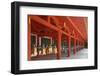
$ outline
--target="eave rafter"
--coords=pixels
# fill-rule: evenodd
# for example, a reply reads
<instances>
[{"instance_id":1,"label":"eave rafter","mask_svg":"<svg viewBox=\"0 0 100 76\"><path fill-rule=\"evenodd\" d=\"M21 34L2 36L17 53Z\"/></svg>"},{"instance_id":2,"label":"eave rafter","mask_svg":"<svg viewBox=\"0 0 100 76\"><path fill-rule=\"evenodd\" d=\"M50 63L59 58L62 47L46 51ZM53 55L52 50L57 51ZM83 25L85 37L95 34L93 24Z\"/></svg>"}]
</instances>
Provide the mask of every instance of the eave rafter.
<instances>
[{"instance_id":1,"label":"eave rafter","mask_svg":"<svg viewBox=\"0 0 100 76\"><path fill-rule=\"evenodd\" d=\"M45 26L50 28L56 31L59 31L66 35L76 39L78 40L82 39L80 38L74 37L77 35L75 34L76 30L79 34L80 36L81 34L81 36L84 41L84 38L80 31L79 31L77 27L75 27L74 22L73 24L72 20L68 17L65 18L70 21L72 25L75 29L74 28L74 33L73 34L75 35L71 35L70 32L69 27L64 25L66 25L66 23L64 23L63 27L69 32L66 32L60 29L49 22L47 22L51 20L49 19L50 17L48 19L48 21L46 21L41 18L37 16L30 16L31 19L35 20L35 21L40 23ZM59 22L54 16L53 18L55 21L57 25L58 27L59 25L58 21Z\"/></svg>"},{"instance_id":2,"label":"eave rafter","mask_svg":"<svg viewBox=\"0 0 100 76\"><path fill-rule=\"evenodd\" d=\"M82 34L78 28L77 28L73 22L70 17L66 17L66 19L70 21L75 30L79 33L83 40L85 40L84 36Z\"/></svg>"}]
</instances>

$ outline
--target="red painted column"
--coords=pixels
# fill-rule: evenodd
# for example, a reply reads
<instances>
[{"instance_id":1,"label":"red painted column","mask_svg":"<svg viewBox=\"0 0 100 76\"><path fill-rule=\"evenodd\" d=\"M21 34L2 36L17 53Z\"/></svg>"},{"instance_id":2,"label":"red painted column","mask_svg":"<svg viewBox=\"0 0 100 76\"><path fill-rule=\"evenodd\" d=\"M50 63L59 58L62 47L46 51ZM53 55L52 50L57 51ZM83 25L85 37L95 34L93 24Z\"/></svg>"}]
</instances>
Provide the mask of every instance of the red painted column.
<instances>
[{"instance_id":1,"label":"red painted column","mask_svg":"<svg viewBox=\"0 0 100 76\"><path fill-rule=\"evenodd\" d=\"M80 51L81 49L81 41L80 43Z\"/></svg>"},{"instance_id":2,"label":"red painted column","mask_svg":"<svg viewBox=\"0 0 100 76\"><path fill-rule=\"evenodd\" d=\"M78 52L80 49L79 44L79 40L78 43Z\"/></svg>"},{"instance_id":3,"label":"red painted column","mask_svg":"<svg viewBox=\"0 0 100 76\"><path fill-rule=\"evenodd\" d=\"M71 39L72 38L68 37L68 58L70 56L71 44Z\"/></svg>"},{"instance_id":4,"label":"red painted column","mask_svg":"<svg viewBox=\"0 0 100 76\"><path fill-rule=\"evenodd\" d=\"M76 53L77 51L77 39L76 41Z\"/></svg>"},{"instance_id":5,"label":"red painted column","mask_svg":"<svg viewBox=\"0 0 100 76\"><path fill-rule=\"evenodd\" d=\"M81 43L81 50L82 48L82 41Z\"/></svg>"},{"instance_id":6,"label":"red painted column","mask_svg":"<svg viewBox=\"0 0 100 76\"><path fill-rule=\"evenodd\" d=\"M82 41L81 43L81 50L82 48Z\"/></svg>"},{"instance_id":7,"label":"red painted column","mask_svg":"<svg viewBox=\"0 0 100 76\"><path fill-rule=\"evenodd\" d=\"M28 60L31 60L31 20L29 16L28 19Z\"/></svg>"},{"instance_id":8,"label":"red painted column","mask_svg":"<svg viewBox=\"0 0 100 76\"><path fill-rule=\"evenodd\" d=\"M83 41L82 43L82 50L83 48Z\"/></svg>"},{"instance_id":9,"label":"red painted column","mask_svg":"<svg viewBox=\"0 0 100 76\"><path fill-rule=\"evenodd\" d=\"M80 49L80 40L79 42L79 51Z\"/></svg>"},{"instance_id":10,"label":"red painted column","mask_svg":"<svg viewBox=\"0 0 100 76\"><path fill-rule=\"evenodd\" d=\"M74 39L74 55L76 52L76 39Z\"/></svg>"},{"instance_id":11,"label":"red painted column","mask_svg":"<svg viewBox=\"0 0 100 76\"><path fill-rule=\"evenodd\" d=\"M57 59L60 59L61 57L61 37L62 33L60 32L58 32L58 34L57 41L58 39L57 43L58 41L57 46Z\"/></svg>"},{"instance_id":12,"label":"red painted column","mask_svg":"<svg viewBox=\"0 0 100 76\"><path fill-rule=\"evenodd\" d=\"M81 49L81 41L80 43L80 51Z\"/></svg>"},{"instance_id":13,"label":"red painted column","mask_svg":"<svg viewBox=\"0 0 100 76\"><path fill-rule=\"evenodd\" d=\"M83 49L84 47L84 41L83 43Z\"/></svg>"},{"instance_id":14,"label":"red painted column","mask_svg":"<svg viewBox=\"0 0 100 76\"><path fill-rule=\"evenodd\" d=\"M39 45L39 35L37 35L37 49ZM39 51L37 51L37 56L39 56Z\"/></svg>"}]
</instances>

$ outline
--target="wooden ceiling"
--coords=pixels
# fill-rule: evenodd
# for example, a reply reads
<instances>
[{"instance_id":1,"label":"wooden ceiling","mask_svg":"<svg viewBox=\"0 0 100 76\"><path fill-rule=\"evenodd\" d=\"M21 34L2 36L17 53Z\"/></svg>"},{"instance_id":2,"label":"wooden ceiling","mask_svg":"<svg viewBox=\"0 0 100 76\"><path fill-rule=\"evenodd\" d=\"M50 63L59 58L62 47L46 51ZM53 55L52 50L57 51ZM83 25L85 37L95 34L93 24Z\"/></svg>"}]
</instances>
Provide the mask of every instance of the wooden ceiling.
<instances>
[{"instance_id":1,"label":"wooden ceiling","mask_svg":"<svg viewBox=\"0 0 100 76\"><path fill-rule=\"evenodd\" d=\"M60 29L72 35L76 35L74 36L82 38L83 36L84 40L87 40L87 35L88 31L87 33L88 29L88 18L86 17L82 17L68 16L46 16L38 15L40 16L36 15L39 17L47 22L48 22L48 18L50 18L50 20L51 24ZM57 35L55 30L48 28L44 26L43 25L43 24L37 22L33 20L32 19L31 23L32 21L31 32L36 33L34 32L38 33L42 32L41 33L45 32L45 35L49 35L56 36ZM34 15L30 16L33 17L34 17Z\"/></svg>"}]
</instances>

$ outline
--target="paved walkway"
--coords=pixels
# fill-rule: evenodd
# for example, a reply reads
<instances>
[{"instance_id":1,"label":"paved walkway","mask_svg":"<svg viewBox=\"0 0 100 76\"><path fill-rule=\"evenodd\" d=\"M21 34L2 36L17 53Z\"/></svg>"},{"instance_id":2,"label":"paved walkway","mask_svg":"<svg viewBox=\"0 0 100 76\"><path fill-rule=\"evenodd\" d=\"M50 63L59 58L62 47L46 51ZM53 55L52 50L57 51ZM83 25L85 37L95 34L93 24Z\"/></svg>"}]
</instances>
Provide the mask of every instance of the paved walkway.
<instances>
[{"instance_id":1,"label":"paved walkway","mask_svg":"<svg viewBox=\"0 0 100 76\"><path fill-rule=\"evenodd\" d=\"M76 52L76 54L71 54L70 57L67 57L67 53L62 53L61 59L84 59L88 58L88 49L83 49L81 50ZM56 60L56 55L54 54L48 54L50 55L43 56L33 57L32 60Z\"/></svg>"},{"instance_id":2,"label":"paved walkway","mask_svg":"<svg viewBox=\"0 0 100 76\"><path fill-rule=\"evenodd\" d=\"M84 59L88 58L88 49L83 49L77 52L75 53L77 54L73 54L67 59Z\"/></svg>"}]
</instances>

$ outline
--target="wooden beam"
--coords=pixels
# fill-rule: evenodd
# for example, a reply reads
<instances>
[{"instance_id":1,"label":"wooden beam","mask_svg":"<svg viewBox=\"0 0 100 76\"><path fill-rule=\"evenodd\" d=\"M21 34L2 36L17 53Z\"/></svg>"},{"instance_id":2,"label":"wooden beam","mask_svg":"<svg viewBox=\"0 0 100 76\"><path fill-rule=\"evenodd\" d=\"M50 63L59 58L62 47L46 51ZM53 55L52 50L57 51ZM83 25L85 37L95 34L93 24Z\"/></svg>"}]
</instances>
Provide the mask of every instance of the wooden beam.
<instances>
[{"instance_id":1,"label":"wooden beam","mask_svg":"<svg viewBox=\"0 0 100 76\"><path fill-rule=\"evenodd\" d=\"M51 17L54 21L56 24L58 28L59 26L59 22L56 17L52 16Z\"/></svg>"},{"instance_id":2,"label":"wooden beam","mask_svg":"<svg viewBox=\"0 0 100 76\"><path fill-rule=\"evenodd\" d=\"M49 21L46 21L41 18L37 16L30 16L31 18L32 19L37 22L42 24L42 25L52 29L53 30L58 31L56 32L60 31L61 33L71 37L72 38L78 39L68 33L66 33L66 32L62 30L57 27L56 27L53 25L49 23L47 22Z\"/></svg>"},{"instance_id":3,"label":"wooden beam","mask_svg":"<svg viewBox=\"0 0 100 76\"><path fill-rule=\"evenodd\" d=\"M88 28L87 18L84 18L84 24L86 25L84 25L86 29L85 28L86 34L86 36L87 38Z\"/></svg>"},{"instance_id":4,"label":"wooden beam","mask_svg":"<svg viewBox=\"0 0 100 76\"><path fill-rule=\"evenodd\" d=\"M47 27L53 29L51 30L59 31L68 36L69 36L71 35L67 33L60 29L49 23L41 18L37 16L30 16L31 18L32 19L37 22L38 22Z\"/></svg>"},{"instance_id":5,"label":"wooden beam","mask_svg":"<svg viewBox=\"0 0 100 76\"><path fill-rule=\"evenodd\" d=\"M50 23L50 16L48 16L48 23Z\"/></svg>"},{"instance_id":6,"label":"wooden beam","mask_svg":"<svg viewBox=\"0 0 100 76\"><path fill-rule=\"evenodd\" d=\"M71 23L72 25L75 29L80 35L83 39L84 40L85 40L84 37L80 31L75 25L71 19L70 17L66 17Z\"/></svg>"},{"instance_id":7,"label":"wooden beam","mask_svg":"<svg viewBox=\"0 0 100 76\"><path fill-rule=\"evenodd\" d=\"M41 18L37 16L31 16L31 20L32 19L37 22L43 24L43 25L56 31L59 31L59 29L58 29L54 26Z\"/></svg>"},{"instance_id":8,"label":"wooden beam","mask_svg":"<svg viewBox=\"0 0 100 76\"><path fill-rule=\"evenodd\" d=\"M69 29L66 25L66 22L64 22L64 27L68 32L70 35L70 30Z\"/></svg>"}]
</instances>

